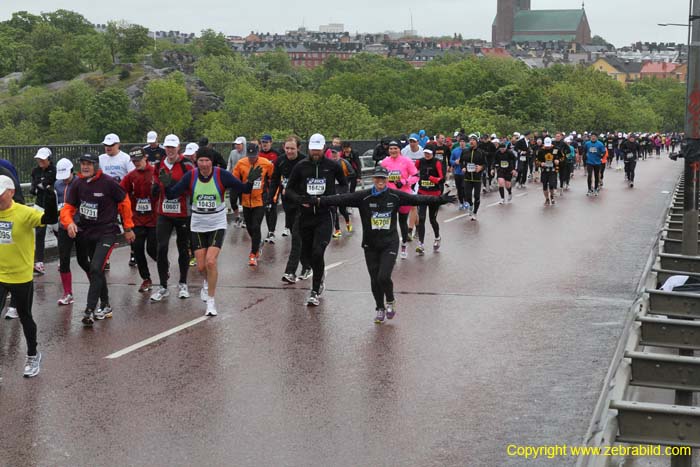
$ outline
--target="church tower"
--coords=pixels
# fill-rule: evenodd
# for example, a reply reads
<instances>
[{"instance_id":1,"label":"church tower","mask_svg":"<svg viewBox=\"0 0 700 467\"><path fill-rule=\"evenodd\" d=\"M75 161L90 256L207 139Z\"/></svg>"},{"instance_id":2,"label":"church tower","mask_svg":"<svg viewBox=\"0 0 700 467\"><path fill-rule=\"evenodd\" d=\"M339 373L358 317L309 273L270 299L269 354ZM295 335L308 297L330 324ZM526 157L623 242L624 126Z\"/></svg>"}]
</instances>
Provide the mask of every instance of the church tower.
<instances>
[{"instance_id":1,"label":"church tower","mask_svg":"<svg viewBox=\"0 0 700 467\"><path fill-rule=\"evenodd\" d=\"M514 18L517 11L522 10L531 10L531 0L498 0L497 5L497 14L492 27L492 42L494 47L501 43L508 43L512 40L514 27Z\"/></svg>"}]
</instances>

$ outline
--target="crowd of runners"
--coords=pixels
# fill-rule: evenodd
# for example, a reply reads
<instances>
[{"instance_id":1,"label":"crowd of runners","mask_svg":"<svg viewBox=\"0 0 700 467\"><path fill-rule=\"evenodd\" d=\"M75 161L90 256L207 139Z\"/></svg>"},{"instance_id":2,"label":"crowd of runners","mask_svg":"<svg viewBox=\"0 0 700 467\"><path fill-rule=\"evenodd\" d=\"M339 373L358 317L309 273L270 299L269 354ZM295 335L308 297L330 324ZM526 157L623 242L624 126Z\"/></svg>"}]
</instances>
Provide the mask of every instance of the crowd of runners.
<instances>
[{"instance_id":1,"label":"crowd of runners","mask_svg":"<svg viewBox=\"0 0 700 467\"><path fill-rule=\"evenodd\" d=\"M37 349L37 328L32 316L33 276L49 274L43 261L47 226L52 229L58 241L58 269L63 292L56 305L84 304L82 323L86 328L113 316L107 277L110 256L121 237L131 245L130 266L135 267L142 281L137 291L148 295L153 304L166 301L170 294L171 259L177 261L177 298L190 299L190 288L198 289L205 315L217 316L218 261L228 228L246 228L250 243L247 265L257 268L265 245L276 243L279 204L285 216L281 235L292 243L281 281L286 285L312 279L306 305L319 306L324 289L325 251L334 238L342 238L341 217L347 234L353 232L353 219L362 223L362 245L375 303L375 323L395 318L397 310L391 273L398 258L407 259L411 249L417 256L426 254L426 223L433 229L433 251L439 251L442 242L438 214L442 205L455 203L471 222L477 222L482 194L498 190L501 205L513 202L513 191L541 184L545 206L554 206L569 188L574 175L586 176L587 196L597 197L604 186L606 169L623 171L629 188L634 187L637 162L661 155L661 150L675 151L683 138L682 134L542 132L504 135L457 132L447 138L442 133L430 138L422 131L405 136L383 139L372 152L375 163L369 188L357 189L362 177L362 163L352 144L334 137L329 145L320 133L308 138L308 155L301 152L301 140L293 135L286 138L277 151L270 134L253 140L237 136L227 160L204 137L197 143L182 144L178 136L170 134L160 144L156 132L147 133L148 144L123 150L117 134L104 136L104 154L83 154L54 161L50 148L38 149L29 192L34 196L34 207L26 207L16 170L8 161L0 160L0 310L6 307L5 319L19 318L28 346L24 375L31 378L40 372L41 353ZM74 297L71 265L72 254L89 281L87 297ZM174 231L177 253L171 254L168 247ZM154 263L157 277L150 274Z\"/></svg>"}]
</instances>

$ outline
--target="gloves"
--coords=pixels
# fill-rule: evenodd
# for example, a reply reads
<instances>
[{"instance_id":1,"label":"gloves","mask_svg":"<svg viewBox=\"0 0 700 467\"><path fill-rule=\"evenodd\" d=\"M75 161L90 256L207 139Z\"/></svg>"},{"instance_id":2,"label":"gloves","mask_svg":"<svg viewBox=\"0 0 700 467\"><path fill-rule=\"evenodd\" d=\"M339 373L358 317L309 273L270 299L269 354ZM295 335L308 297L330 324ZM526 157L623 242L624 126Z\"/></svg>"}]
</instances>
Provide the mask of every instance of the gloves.
<instances>
[{"instance_id":1,"label":"gloves","mask_svg":"<svg viewBox=\"0 0 700 467\"><path fill-rule=\"evenodd\" d=\"M248 173L247 180L250 183L260 178L262 174L262 167L260 166L254 166L256 167L252 167Z\"/></svg>"},{"instance_id":2,"label":"gloves","mask_svg":"<svg viewBox=\"0 0 700 467\"><path fill-rule=\"evenodd\" d=\"M451 195L449 191L439 196L440 198L440 205L448 204L452 204L456 202L457 198L455 195Z\"/></svg>"},{"instance_id":3,"label":"gloves","mask_svg":"<svg viewBox=\"0 0 700 467\"><path fill-rule=\"evenodd\" d=\"M430 175L429 179L433 184L437 184L439 183L441 179L437 177L431 176Z\"/></svg>"},{"instance_id":4,"label":"gloves","mask_svg":"<svg viewBox=\"0 0 700 467\"><path fill-rule=\"evenodd\" d=\"M161 169L159 173L158 177L160 181L165 188L169 187L173 182L171 174L165 171L165 169Z\"/></svg>"},{"instance_id":5,"label":"gloves","mask_svg":"<svg viewBox=\"0 0 700 467\"><path fill-rule=\"evenodd\" d=\"M403 185L403 183L399 180L394 183L397 189L401 189Z\"/></svg>"}]
</instances>

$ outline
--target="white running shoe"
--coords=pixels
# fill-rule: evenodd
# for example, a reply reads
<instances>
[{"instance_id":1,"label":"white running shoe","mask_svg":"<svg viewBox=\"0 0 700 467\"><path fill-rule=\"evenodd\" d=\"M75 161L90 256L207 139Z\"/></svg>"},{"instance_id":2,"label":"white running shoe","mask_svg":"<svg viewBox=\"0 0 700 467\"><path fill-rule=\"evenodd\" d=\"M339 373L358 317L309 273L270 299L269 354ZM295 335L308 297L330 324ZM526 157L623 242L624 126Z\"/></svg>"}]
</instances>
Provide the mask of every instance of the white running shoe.
<instances>
[{"instance_id":1,"label":"white running shoe","mask_svg":"<svg viewBox=\"0 0 700 467\"><path fill-rule=\"evenodd\" d=\"M286 228L285 228L282 233L282 237L287 237L291 235L290 229Z\"/></svg>"},{"instance_id":2,"label":"white running shoe","mask_svg":"<svg viewBox=\"0 0 700 467\"><path fill-rule=\"evenodd\" d=\"M17 309L14 307L8 307L6 312L5 315L5 319L16 319L19 317L18 314Z\"/></svg>"},{"instance_id":3,"label":"white running shoe","mask_svg":"<svg viewBox=\"0 0 700 467\"><path fill-rule=\"evenodd\" d=\"M205 313L205 316L217 316L218 314L216 309L215 300L214 298L208 298L206 302L207 306L207 309Z\"/></svg>"},{"instance_id":4,"label":"white running shoe","mask_svg":"<svg viewBox=\"0 0 700 467\"><path fill-rule=\"evenodd\" d=\"M507 201L508 203L512 202L512 197L513 199L512 193L509 193L507 197Z\"/></svg>"},{"instance_id":5,"label":"white running shoe","mask_svg":"<svg viewBox=\"0 0 700 467\"><path fill-rule=\"evenodd\" d=\"M165 287L160 286L152 295L151 294L150 301L155 302L159 302L164 298L169 296L170 295L169 290Z\"/></svg>"},{"instance_id":6,"label":"white running shoe","mask_svg":"<svg viewBox=\"0 0 700 467\"><path fill-rule=\"evenodd\" d=\"M208 292L208 288L202 287L202 288L200 291L200 297L202 301L206 303L210 297L209 298Z\"/></svg>"},{"instance_id":7,"label":"white running shoe","mask_svg":"<svg viewBox=\"0 0 700 467\"><path fill-rule=\"evenodd\" d=\"M189 298L190 297L190 293L189 293L187 284L182 283L178 283L178 298L183 299Z\"/></svg>"},{"instance_id":8,"label":"white running shoe","mask_svg":"<svg viewBox=\"0 0 700 467\"><path fill-rule=\"evenodd\" d=\"M504 205L505 203L505 199L503 198L502 197L498 203L500 205Z\"/></svg>"}]
</instances>

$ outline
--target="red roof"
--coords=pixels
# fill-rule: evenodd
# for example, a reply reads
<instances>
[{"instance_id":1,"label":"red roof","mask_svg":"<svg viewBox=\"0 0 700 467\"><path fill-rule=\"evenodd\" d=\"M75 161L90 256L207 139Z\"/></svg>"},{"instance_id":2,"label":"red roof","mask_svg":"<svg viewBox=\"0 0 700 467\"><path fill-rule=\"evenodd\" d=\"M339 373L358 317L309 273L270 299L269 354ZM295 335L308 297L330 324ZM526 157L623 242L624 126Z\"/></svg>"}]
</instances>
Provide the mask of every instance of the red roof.
<instances>
[{"instance_id":1,"label":"red roof","mask_svg":"<svg viewBox=\"0 0 700 467\"><path fill-rule=\"evenodd\" d=\"M501 47L491 48L487 48L481 47L481 51L484 56L501 57L511 57L511 55L506 49Z\"/></svg>"},{"instance_id":2,"label":"red roof","mask_svg":"<svg viewBox=\"0 0 700 467\"><path fill-rule=\"evenodd\" d=\"M662 74L671 73L677 68L678 64L671 63L665 62L647 62L642 66L641 73L644 74Z\"/></svg>"}]
</instances>

